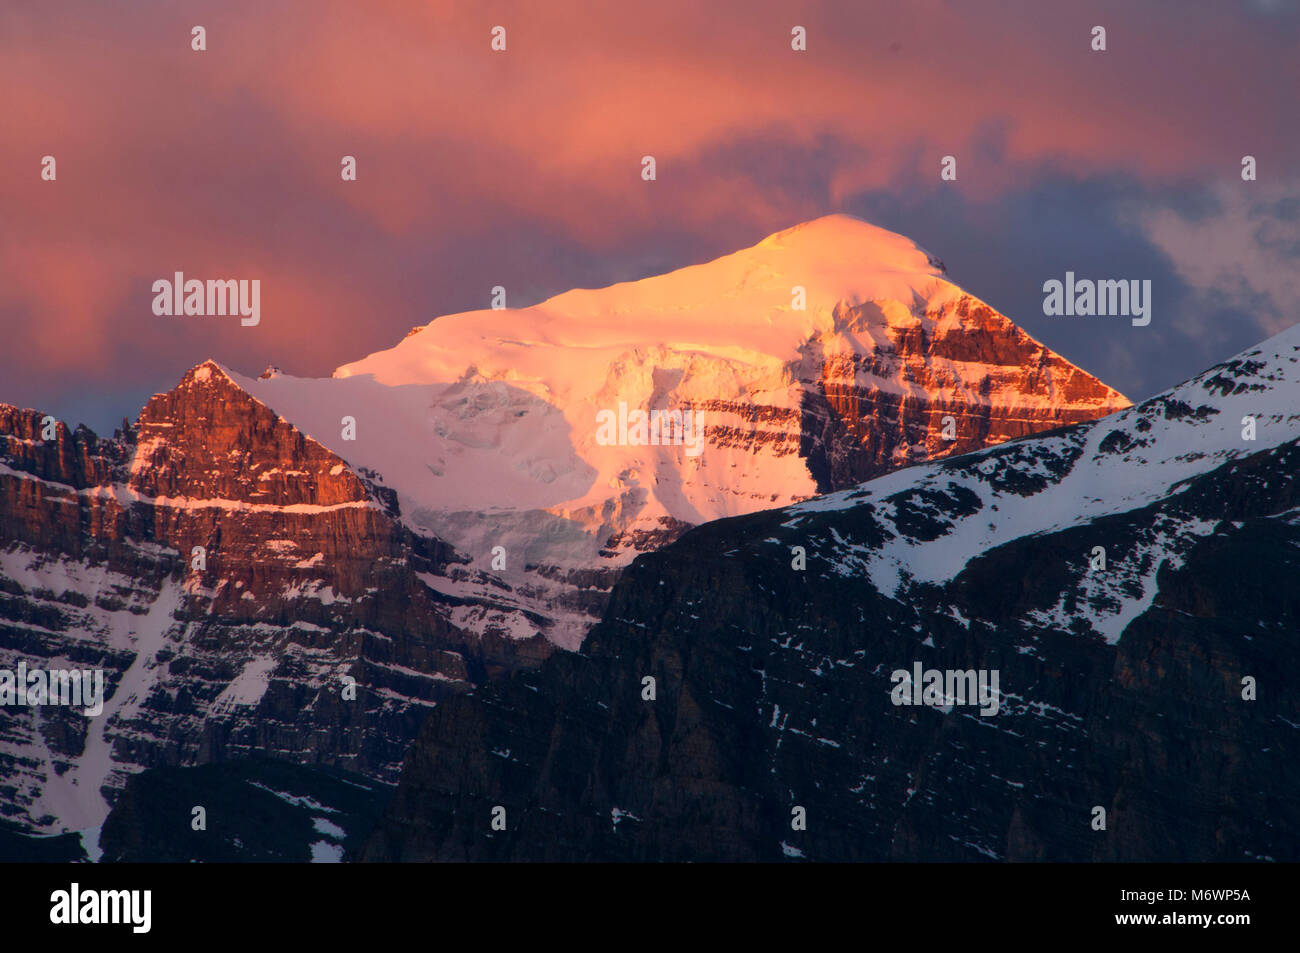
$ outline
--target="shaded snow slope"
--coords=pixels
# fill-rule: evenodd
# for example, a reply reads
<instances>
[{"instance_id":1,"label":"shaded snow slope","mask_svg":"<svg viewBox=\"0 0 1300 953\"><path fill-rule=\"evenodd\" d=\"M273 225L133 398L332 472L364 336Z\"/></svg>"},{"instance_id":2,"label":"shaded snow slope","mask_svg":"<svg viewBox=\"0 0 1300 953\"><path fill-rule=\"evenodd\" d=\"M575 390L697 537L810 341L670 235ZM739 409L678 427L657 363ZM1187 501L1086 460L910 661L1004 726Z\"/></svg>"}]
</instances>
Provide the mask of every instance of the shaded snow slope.
<instances>
[{"instance_id":1,"label":"shaded snow slope","mask_svg":"<svg viewBox=\"0 0 1300 953\"><path fill-rule=\"evenodd\" d=\"M853 490L829 494L790 508L788 527L798 530L806 517L870 505L879 534L868 540L837 537L822 549L843 576L867 575L882 595L900 597L911 585L947 585L980 555L1018 539L1055 533L1138 511L1183 493L1197 477L1300 439L1300 329L1298 325L1180 385L1131 408L1090 423L947 460L895 472ZM1149 606L1159 570L1179 567L1182 553L1195 538L1213 534L1220 520L1199 516L1182 519L1163 518L1141 530L1128 559L1118 564L1112 551L1107 573L1083 574L1078 582L1080 605L1088 605L1087 627L1111 642L1118 641L1126 624ZM1034 621L1046 627L1068 627L1076 621L1077 604L1064 597L1054 609L1034 613ZM1090 551L1077 557L1085 565L1092 557Z\"/></svg>"}]
</instances>

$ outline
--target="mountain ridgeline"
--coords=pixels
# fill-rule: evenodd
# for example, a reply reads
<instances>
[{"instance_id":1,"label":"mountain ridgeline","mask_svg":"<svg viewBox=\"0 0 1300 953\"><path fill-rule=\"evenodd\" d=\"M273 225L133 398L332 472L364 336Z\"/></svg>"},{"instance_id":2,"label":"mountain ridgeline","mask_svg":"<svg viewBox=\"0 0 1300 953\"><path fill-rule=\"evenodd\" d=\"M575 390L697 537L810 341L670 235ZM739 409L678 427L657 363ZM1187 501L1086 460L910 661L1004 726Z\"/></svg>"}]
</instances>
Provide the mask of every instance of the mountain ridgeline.
<instances>
[{"instance_id":1,"label":"mountain ridgeline","mask_svg":"<svg viewBox=\"0 0 1300 953\"><path fill-rule=\"evenodd\" d=\"M371 861L573 860L618 861L1297 861L1300 855L1300 701L1295 692L1300 641L1300 330L1299 326L1170 391L1113 416L893 474L792 507L713 522L634 562L615 587L606 616L577 653L556 654L539 669L449 700L433 711L406 760L398 789L361 856ZM936 704L900 704L897 673L923 669L997 672L1000 699L993 716L946 696Z\"/></svg>"},{"instance_id":2,"label":"mountain ridgeline","mask_svg":"<svg viewBox=\"0 0 1300 953\"><path fill-rule=\"evenodd\" d=\"M19 835L79 832L87 857L96 855L101 829L111 833L117 855L137 857L155 842L103 821L133 775L265 758L323 767L392 785L425 717L462 692L538 665L561 649L577 649L606 611L613 583L633 560L710 521L799 502L895 470L1128 407L1126 398L1039 344L995 310L945 280L939 262L909 240L845 216L830 216L786 231L716 261L605 289L572 291L532 307L444 315L398 344L317 380L270 371L255 380L210 361L198 365L107 440L39 413L0 404L0 668L97 669L104 673L105 705L98 717L57 706L6 707L0 718L0 820ZM691 413L703 426L704 450L600 437L596 420L622 409ZM126 808L149 817L149 778L141 776ZM165 775L169 791L189 783Z\"/></svg>"},{"instance_id":3,"label":"mountain ridgeline","mask_svg":"<svg viewBox=\"0 0 1300 953\"><path fill-rule=\"evenodd\" d=\"M551 650L545 640L468 636L448 621L449 600L432 591L419 577L460 569L451 547L403 528L388 495L242 391L213 363L191 370L174 391L153 398L136 422L108 440L58 425L51 439L41 437L47 423L38 412L0 408L0 669L103 669L107 701L97 718L67 707L6 708L0 724L0 814L23 828L39 831L97 829L127 775L146 766L205 763L261 754L309 763L333 764L391 783L426 707L477 678L535 663ZM356 695L344 697L350 678Z\"/></svg>"}]
</instances>

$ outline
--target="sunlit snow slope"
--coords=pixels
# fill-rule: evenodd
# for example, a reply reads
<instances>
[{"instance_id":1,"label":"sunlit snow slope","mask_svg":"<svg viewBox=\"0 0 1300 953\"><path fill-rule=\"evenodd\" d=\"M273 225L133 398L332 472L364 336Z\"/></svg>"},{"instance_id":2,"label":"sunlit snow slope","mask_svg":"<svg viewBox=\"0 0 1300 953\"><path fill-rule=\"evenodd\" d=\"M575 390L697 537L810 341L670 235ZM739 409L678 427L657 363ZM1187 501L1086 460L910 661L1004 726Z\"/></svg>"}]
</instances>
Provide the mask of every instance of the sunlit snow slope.
<instances>
[{"instance_id":1,"label":"sunlit snow slope","mask_svg":"<svg viewBox=\"0 0 1300 953\"><path fill-rule=\"evenodd\" d=\"M906 238L837 214L806 223L715 261L599 290L573 290L528 308L478 311L442 316L393 347L338 369L330 380L231 377L295 426L397 492L404 520L414 529L446 539L511 589L505 613L467 608L457 624L526 636L540 631L559 645L576 646L597 615L612 575L635 555L674 538L689 525L787 504L851 485L901 466L1100 416L1129 404L1123 396L1044 348L1003 316L942 278L942 264ZM692 411L703 428L703 447L666 446L602 443L596 422L601 411L616 415L625 411ZM478 596L483 583L466 579L454 584L456 596ZM344 417L355 420L355 439L348 439Z\"/></svg>"}]
</instances>

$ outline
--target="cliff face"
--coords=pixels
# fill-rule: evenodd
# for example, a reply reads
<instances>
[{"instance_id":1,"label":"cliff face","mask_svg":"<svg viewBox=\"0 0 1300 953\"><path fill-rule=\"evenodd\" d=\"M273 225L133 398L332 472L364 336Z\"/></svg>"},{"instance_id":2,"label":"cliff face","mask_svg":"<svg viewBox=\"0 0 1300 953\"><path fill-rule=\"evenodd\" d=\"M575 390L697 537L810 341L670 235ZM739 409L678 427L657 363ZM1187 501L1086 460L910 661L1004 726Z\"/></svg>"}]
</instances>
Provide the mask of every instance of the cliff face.
<instances>
[{"instance_id":1,"label":"cliff face","mask_svg":"<svg viewBox=\"0 0 1300 953\"><path fill-rule=\"evenodd\" d=\"M834 332L816 337L805 344L800 369L804 384L797 431L799 452L821 493L847 488L903 466L976 450L1014 438L1096 418L1129 405L1121 395L1033 340L1008 319L977 299L963 295L927 309L920 321L889 321L876 303L837 308ZM869 352L851 343L874 334L881 338Z\"/></svg>"},{"instance_id":2,"label":"cliff face","mask_svg":"<svg viewBox=\"0 0 1300 953\"><path fill-rule=\"evenodd\" d=\"M1299 749L1300 703L1289 689L1299 660L1300 591L1293 584L1300 562L1300 326L1162 396L1107 419L905 471L789 508L712 523L635 562L616 585L607 615L578 654L560 653L535 671L448 701L433 712L406 761L397 793L363 854L368 860L1018 860L1231 861L1300 859ZM991 716L950 696L920 705L895 705L893 672L929 669L998 673L999 706ZM505 829L491 826L496 808L504 809Z\"/></svg>"},{"instance_id":3,"label":"cliff face","mask_svg":"<svg viewBox=\"0 0 1300 953\"><path fill-rule=\"evenodd\" d=\"M143 766L205 763L261 752L292 760L343 766L375 778L391 780L423 714L434 702L496 672L537 662L550 651L544 640L469 637L448 619L461 606L429 588L424 579L466 572L447 545L402 527L391 494L375 487L342 460L274 414L211 362L191 370L173 391L152 398L137 422L106 441L59 425L53 440L44 440L41 413L0 408L0 668L104 668L108 701L97 719L63 708L7 708L0 724L0 811L25 827L96 827L124 777Z\"/></svg>"}]
</instances>

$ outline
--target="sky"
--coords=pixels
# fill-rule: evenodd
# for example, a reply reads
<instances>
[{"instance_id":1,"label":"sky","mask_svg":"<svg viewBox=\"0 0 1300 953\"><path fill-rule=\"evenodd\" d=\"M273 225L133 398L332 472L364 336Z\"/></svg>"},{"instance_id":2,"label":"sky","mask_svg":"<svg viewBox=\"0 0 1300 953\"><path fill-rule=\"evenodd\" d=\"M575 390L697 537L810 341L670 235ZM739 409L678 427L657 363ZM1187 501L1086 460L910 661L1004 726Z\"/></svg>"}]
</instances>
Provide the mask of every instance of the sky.
<instances>
[{"instance_id":1,"label":"sky","mask_svg":"<svg viewBox=\"0 0 1300 953\"><path fill-rule=\"evenodd\" d=\"M908 236L947 263L949 278L1007 315L1052 349L1138 401L1300 321L1300 13L1294 0L1125 0L1121 2L658 0L654 3L229 0L214 2L4 0L0 17L0 399L107 432L208 357L249 375L275 364L288 374L318 376L389 345L439 315L487 307L493 286L505 286L510 306L526 306L563 291L644 277L726 254L804 220L843 211ZM189 277L260 279L261 319L154 316L152 283L179 270ZM1044 281L1077 277L1152 281L1152 323L1044 315ZM342 156L356 156L357 180L341 180ZM956 157L957 180L940 180L941 158ZM492 27L505 26L506 51L491 50ZM1242 181L1244 155L1256 157L1257 180ZM791 50L793 26L806 28L806 51ZM643 155L656 157L656 180L641 179ZM191 49L193 26L204 26L207 50ZM45 155L56 157L56 180L40 177ZM1091 49L1096 25L1106 27L1106 51Z\"/></svg>"}]
</instances>

